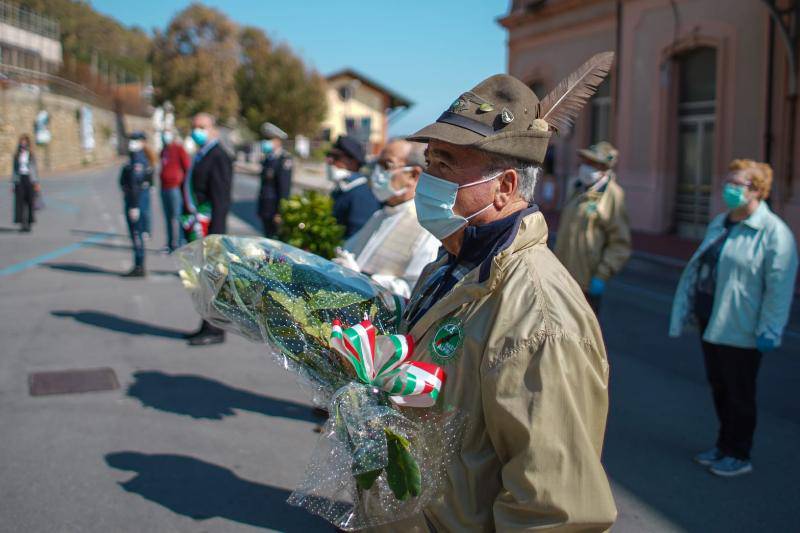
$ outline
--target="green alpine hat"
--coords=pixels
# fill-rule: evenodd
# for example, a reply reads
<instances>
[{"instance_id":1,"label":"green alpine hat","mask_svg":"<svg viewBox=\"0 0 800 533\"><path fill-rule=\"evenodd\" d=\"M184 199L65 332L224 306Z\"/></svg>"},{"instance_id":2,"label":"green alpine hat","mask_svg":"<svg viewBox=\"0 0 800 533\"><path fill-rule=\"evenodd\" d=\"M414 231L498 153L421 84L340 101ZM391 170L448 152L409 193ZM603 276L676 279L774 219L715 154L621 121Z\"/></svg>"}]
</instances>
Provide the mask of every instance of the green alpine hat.
<instances>
[{"instance_id":1,"label":"green alpine hat","mask_svg":"<svg viewBox=\"0 0 800 533\"><path fill-rule=\"evenodd\" d=\"M593 57L567 78L557 85L555 89L540 101L537 95L526 85L515 77L505 74L497 74L486 79L469 91L461 94L436 121L410 136L408 140L427 143L433 139L461 146L467 146L493 154L511 157L540 164L544 161L548 143L553 131L566 131L585 102L594 92L609 70L613 59L613 52L606 52Z\"/></svg>"},{"instance_id":2,"label":"green alpine hat","mask_svg":"<svg viewBox=\"0 0 800 533\"><path fill-rule=\"evenodd\" d=\"M539 104L538 96L521 81L509 75L499 74L487 78L471 90L460 95L437 120L409 137L411 141L426 142L438 140L461 146L469 146L495 154L513 157L538 163L542 163L552 133L543 121L536 122Z\"/></svg>"}]
</instances>

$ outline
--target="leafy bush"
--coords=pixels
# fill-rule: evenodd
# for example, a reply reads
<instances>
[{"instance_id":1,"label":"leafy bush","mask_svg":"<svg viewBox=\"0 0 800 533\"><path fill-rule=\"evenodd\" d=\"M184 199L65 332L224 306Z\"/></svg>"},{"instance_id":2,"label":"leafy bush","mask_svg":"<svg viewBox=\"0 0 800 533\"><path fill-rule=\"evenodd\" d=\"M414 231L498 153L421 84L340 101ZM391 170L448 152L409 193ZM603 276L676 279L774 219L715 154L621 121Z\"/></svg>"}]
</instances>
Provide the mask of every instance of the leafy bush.
<instances>
[{"instance_id":1,"label":"leafy bush","mask_svg":"<svg viewBox=\"0 0 800 533\"><path fill-rule=\"evenodd\" d=\"M278 237L283 241L298 248L314 253L327 259L335 258L335 250L342 242L345 230L343 226L339 225L333 215L333 201L329 196L315 191L306 191L300 195L295 195L281 201L280 212L282 222Z\"/></svg>"}]
</instances>

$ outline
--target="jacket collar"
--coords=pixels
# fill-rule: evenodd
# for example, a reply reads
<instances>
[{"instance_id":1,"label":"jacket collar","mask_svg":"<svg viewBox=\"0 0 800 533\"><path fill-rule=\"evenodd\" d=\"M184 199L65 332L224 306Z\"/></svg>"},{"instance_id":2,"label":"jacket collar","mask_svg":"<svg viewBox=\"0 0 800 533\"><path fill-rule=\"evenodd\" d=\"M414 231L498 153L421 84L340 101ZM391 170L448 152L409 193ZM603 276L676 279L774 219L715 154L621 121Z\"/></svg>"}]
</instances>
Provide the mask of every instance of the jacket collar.
<instances>
[{"instance_id":1,"label":"jacket collar","mask_svg":"<svg viewBox=\"0 0 800 533\"><path fill-rule=\"evenodd\" d=\"M748 217L740 222L756 230L762 229L765 225L771 211L765 201L761 201L759 207Z\"/></svg>"},{"instance_id":2,"label":"jacket collar","mask_svg":"<svg viewBox=\"0 0 800 533\"><path fill-rule=\"evenodd\" d=\"M344 192L348 192L353 189L359 186L368 182L368 180L366 177L354 172L348 177L338 183L336 187L339 191Z\"/></svg>"},{"instance_id":3,"label":"jacket collar","mask_svg":"<svg viewBox=\"0 0 800 533\"><path fill-rule=\"evenodd\" d=\"M497 249L494 256L487 259L489 274L485 277L481 276L484 266L474 269L440 300L433 305L414 325L410 332L414 339L420 339L426 331L441 319L465 303L477 300L498 287L501 275L513 254L539 244L546 244L548 232L547 225L542 214L535 205L517 213L514 222L513 229ZM448 259L443 258L439 259L434 267L444 265Z\"/></svg>"}]
</instances>

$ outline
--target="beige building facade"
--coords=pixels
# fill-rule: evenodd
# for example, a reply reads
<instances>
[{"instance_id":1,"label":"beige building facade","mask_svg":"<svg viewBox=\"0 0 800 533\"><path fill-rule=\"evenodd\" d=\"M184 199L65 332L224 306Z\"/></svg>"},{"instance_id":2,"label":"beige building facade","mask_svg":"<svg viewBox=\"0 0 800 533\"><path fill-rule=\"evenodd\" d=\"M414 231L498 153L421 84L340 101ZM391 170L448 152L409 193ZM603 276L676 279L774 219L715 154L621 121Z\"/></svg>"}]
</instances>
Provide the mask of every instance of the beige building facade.
<instances>
[{"instance_id":1,"label":"beige building facade","mask_svg":"<svg viewBox=\"0 0 800 533\"><path fill-rule=\"evenodd\" d=\"M577 163L576 149L601 140L609 140L619 148L618 177L626 190L633 229L648 233L671 233L690 238L700 238L711 216L723 210L720 192L728 164L733 158L750 158L771 163L776 173L771 207L789 223L796 235L800 229L800 148L797 134L792 133L789 91L790 70L779 27L772 22L766 0L515 0L500 22L508 31L508 72L529 84L540 97L592 55L607 50L615 51L618 59L608 78L584 110L573 130L555 140L547 164L556 182L556 206L563 201L569 177L575 174ZM796 112L793 126L800 129Z\"/></svg>"},{"instance_id":2,"label":"beige building facade","mask_svg":"<svg viewBox=\"0 0 800 533\"><path fill-rule=\"evenodd\" d=\"M393 114L412 105L410 101L382 85L351 69L346 69L332 74L326 78L328 86L327 93L328 113L321 126L321 138L326 141L334 141L340 135L351 135L361 140L370 154L378 154L388 139L388 126Z\"/></svg>"}]
</instances>

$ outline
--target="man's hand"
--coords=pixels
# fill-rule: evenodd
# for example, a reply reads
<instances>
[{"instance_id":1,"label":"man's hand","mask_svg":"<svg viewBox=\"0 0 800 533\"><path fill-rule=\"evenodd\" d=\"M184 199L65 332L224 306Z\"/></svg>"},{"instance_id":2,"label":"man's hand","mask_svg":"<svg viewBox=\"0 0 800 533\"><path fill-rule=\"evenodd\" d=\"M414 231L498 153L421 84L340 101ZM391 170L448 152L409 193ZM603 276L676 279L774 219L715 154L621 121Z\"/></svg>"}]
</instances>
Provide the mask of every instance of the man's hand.
<instances>
[{"instance_id":1,"label":"man's hand","mask_svg":"<svg viewBox=\"0 0 800 533\"><path fill-rule=\"evenodd\" d=\"M337 256L331 260L332 262L349 269L353 270L357 272L362 272L356 260L354 255L350 252L346 250L341 248L337 248L336 251Z\"/></svg>"},{"instance_id":2,"label":"man's hand","mask_svg":"<svg viewBox=\"0 0 800 533\"><path fill-rule=\"evenodd\" d=\"M756 347L759 352L763 353L767 353L773 351L777 348L777 344L775 340L771 338L769 338L762 334L757 337L756 342Z\"/></svg>"},{"instance_id":3,"label":"man's hand","mask_svg":"<svg viewBox=\"0 0 800 533\"><path fill-rule=\"evenodd\" d=\"M590 282L589 288L588 289L588 293L592 296L601 296L604 292L606 282L602 279L597 277L593 277Z\"/></svg>"},{"instance_id":4,"label":"man's hand","mask_svg":"<svg viewBox=\"0 0 800 533\"><path fill-rule=\"evenodd\" d=\"M139 220L140 216L140 209L138 208L132 208L128 210L127 214L129 219L132 223L136 223Z\"/></svg>"}]
</instances>

